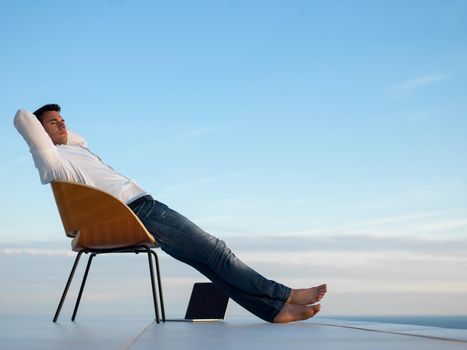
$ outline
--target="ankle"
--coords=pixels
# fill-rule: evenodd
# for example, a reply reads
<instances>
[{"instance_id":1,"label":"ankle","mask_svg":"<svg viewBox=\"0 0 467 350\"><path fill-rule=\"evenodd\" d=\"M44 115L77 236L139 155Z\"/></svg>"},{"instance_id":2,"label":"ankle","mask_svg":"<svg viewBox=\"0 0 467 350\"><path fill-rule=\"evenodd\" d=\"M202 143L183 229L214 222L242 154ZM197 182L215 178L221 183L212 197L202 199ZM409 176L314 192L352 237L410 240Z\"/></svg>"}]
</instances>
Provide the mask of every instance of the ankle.
<instances>
[{"instance_id":1,"label":"ankle","mask_svg":"<svg viewBox=\"0 0 467 350\"><path fill-rule=\"evenodd\" d=\"M293 300L295 299L296 291L295 289L291 289L291 291L287 300L286 299L286 303L290 303L293 304Z\"/></svg>"}]
</instances>

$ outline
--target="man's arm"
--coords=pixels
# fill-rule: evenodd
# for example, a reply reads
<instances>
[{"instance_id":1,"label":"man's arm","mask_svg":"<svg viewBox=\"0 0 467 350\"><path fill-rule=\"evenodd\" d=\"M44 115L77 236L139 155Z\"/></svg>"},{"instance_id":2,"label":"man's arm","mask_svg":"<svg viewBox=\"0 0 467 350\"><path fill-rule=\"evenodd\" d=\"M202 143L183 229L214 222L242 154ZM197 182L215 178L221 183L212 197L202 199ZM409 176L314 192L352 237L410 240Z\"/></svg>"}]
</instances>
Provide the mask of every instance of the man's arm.
<instances>
[{"instance_id":1,"label":"man's arm","mask_svg":"<svg viewBox=\"0 0 467 350\"><path fill-rule=\"evenodd\" d=\"M62 159L57 148L53 143L50 137L45 130L40 122L35 115L25 110L18 110L14 119L14 125L20 134L22 135L29 147L36 167L38 169L41 181L44 184L48 183L53 180L62 178L65 179L69 177L68 170L64 168ZM87 147L86 141L81 136L68 130L68 145L78 145Z\"/></svg>"},{"instance_id":2,"label":"man's arm","mask_svg":"<svg viewBox=\"0 0 467 350\"><path fill-rule=\"evenodd\" d=\"M18 131L23 137L28 145L34 161L35 167L38 169L41 181L44 184L51 182L53 170L61 166L61 160L56 147L38 119L31 113L25 110L18 110L14 118L14 125Z\"/></svg>"},{"instance_id":3,"label":"man's arm","mask_svg":"<svg viewBox=\"0 0 467 350\"><path fill-rule=\"evenodd\" d=\"M33 114L25 110L20 109L16 114L14 120L14 125L25 140L30 148L30 150L42 150L54 148L52 141L39 121ZM68 140L67 144L72 144L81 145L87 147L87 144L84 138L77 134L67 129L68 136Z\"/></svg>"},{"instance_id":4,"label":"man's arm","mask_svg":"<svg viewBox=\"0 0 467 350\"><path fill-rule=\"evenodd\" d=\"M50 150L54 149L54 145L51 139L47 133L38 119L31 112L21 109L17 111L17 112L14 118L14 125L18 131L23 137L27 143L32 154L35 151L39 151Z\"/></svg>"}]
</instances>

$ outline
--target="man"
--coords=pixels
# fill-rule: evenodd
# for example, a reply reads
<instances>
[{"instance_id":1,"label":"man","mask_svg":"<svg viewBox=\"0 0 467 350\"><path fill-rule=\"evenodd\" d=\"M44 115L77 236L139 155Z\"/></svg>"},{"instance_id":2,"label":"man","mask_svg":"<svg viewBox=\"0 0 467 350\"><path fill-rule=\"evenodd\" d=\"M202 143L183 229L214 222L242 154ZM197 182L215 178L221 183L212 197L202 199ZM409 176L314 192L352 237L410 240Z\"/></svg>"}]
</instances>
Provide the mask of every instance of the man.
<instances>
[{"instance_id":1,"label":"man","mask_svg":"<svg viewBox=\"0 0 467 350\"><path fill-rule=\"evenodd\" d=\"M304 289L292 289L281 284L267 279L239 260L221 240L207 233L183 216L154 199L133 180L119 174L89 150L85 141L82 137L67 130L65 122L60 113L61 109L57 104L48 104L31 113L21 109L15 115L14 124L29 146L42 183L47 184L54 180L67 180L96 187L113 195L125 203L132 209L155 239L163 251L175 258L192 266L208 278L227 295L243 307L267 322L282 323L308 319L320 311L320 304L315 304L324 297L327 288L325 284L316 287Z\"/></svg>"}]
</instances>

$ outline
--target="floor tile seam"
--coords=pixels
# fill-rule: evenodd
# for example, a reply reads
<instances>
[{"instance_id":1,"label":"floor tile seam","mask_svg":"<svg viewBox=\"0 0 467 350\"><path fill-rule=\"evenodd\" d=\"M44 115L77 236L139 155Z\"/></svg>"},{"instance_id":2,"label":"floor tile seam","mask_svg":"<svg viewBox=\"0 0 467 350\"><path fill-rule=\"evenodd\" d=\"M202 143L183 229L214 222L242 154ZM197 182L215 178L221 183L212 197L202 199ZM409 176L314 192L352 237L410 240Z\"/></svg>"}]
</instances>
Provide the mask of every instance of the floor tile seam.
<instances>
[{"instance_id":1,"label":"floor tile seam","mask_svg":"<svg viewBox=\"0 0 467 350\"><path fill-rule=\"evenodd\" d=\"M156 322L154 321L153 321L150 323L136 336L122 349L125 350L129 350L142 336L149 328L150 327Z\"/></svg>"},{"instance_id":2,"label":"floor tile seam","mask_svg":"<svg viewBox=\"0 0 467 350\"><path fill-rule=\"evenodd\" d=\"M443 337L425 335L400 332L392 331L387 331L367 328L352 326L337 325L321 323L313 323L316 324L326 326L353 329L374 332L389 334L407 336L422 338L430 339L435 340L446 341L462 343L467 343L467 340Z\"/></svg>"}]
</instances>

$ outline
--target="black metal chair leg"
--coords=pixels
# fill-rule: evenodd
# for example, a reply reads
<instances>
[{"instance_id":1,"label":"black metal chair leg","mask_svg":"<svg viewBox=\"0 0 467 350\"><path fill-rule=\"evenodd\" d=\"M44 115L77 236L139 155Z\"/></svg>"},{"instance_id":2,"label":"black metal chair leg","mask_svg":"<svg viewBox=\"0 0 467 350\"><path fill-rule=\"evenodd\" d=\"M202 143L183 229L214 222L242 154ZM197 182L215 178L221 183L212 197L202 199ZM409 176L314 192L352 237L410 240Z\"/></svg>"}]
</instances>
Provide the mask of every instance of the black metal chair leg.
<instances>
[{"instance_id":1,"label":"black metal chair leg","mask_svg":"<svg viewBox=\"0 0 467 350\"><path fill-rule=\"evenodd\" d=\"M159 309L158 309L156 292L155 287L154 274L154 270L151 256L151 252L150 248L146 247L146 251L147 251L149 265L150 271L151 283L153 299L154 306L156 318L156 323L160 323Z\"/></svg>"},{"instance_id":2,"label":"black metal chair leg","mask_svg":"<svg viewBox=\"0 0 467 350\"><path fill-rule=\"evenodd\" d=\"M92 253L88 259L87 265L85 271L76 302L71 320L74 321L77 313L82 295L87 278L88 274L92 261L92 260L96 254Z\"/></svg>"},{"instance_id":3,"label":"black metal chair leg","mask_svg":"<svg viewBox=\"0 0 467 350\"><path fill-rule=\"evenodd\" d=\"M66 285L55 314L53 320L53 322L57 322L60 312L67 294L70 285L77 267L81 256L84 251L80 251L77 255L74 262L73 266L68 279Z\"/></svg>"},{"instance_id":4,"label":"black metal chair leg","mask_svg":"<svg viewBox=\"0 0 467 350\"><path fill-rule=\"evenodd\" d=\"M164 322L166 321L165 314L165 310L163 296L162 285L160 272L160 268L158 256L155 251L151 250L150 250L152 254L154 257L156 265L156 274L158 283L159 291L159 298L161 309L162 321Z\"/></svg>"}]
</instances>

